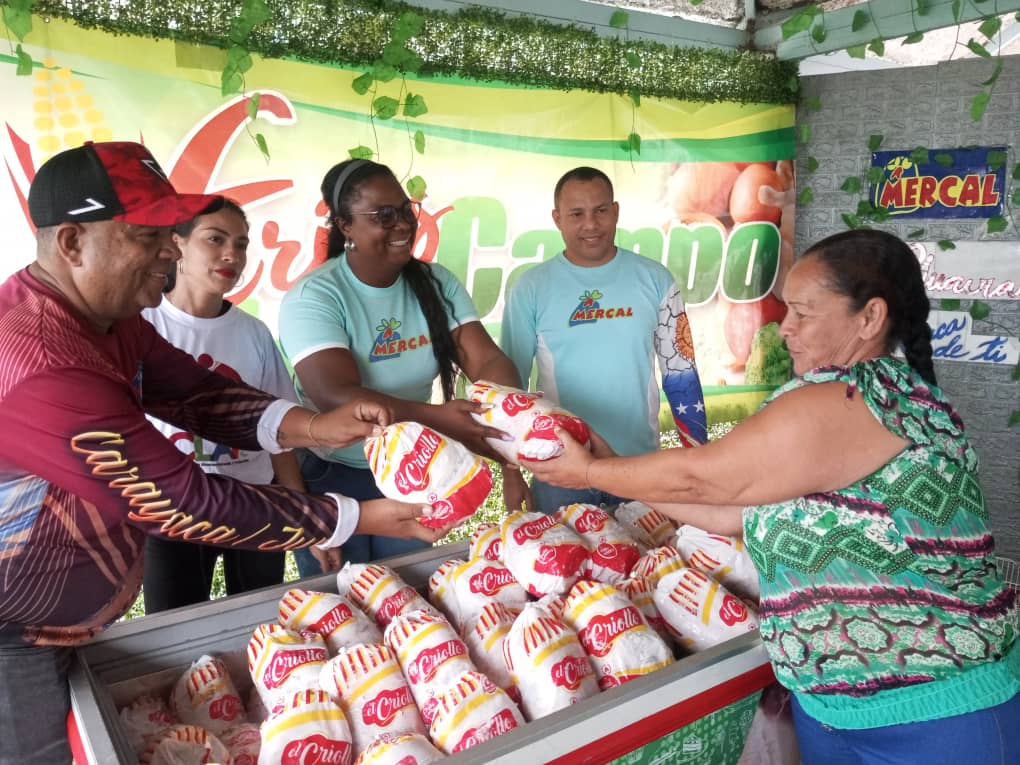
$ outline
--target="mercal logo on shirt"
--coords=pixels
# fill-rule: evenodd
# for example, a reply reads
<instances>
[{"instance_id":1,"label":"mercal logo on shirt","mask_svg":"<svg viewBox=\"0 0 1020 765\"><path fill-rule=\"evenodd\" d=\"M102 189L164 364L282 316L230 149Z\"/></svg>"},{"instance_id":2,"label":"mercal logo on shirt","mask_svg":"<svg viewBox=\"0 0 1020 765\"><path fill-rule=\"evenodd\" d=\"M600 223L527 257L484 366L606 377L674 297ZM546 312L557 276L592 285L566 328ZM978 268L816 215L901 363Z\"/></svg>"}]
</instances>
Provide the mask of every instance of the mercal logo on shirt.
<instances>
[{"instance_id":1,"label":"mercal logo on shirt","mask_svg":"<svg viewBox=\"0 0 1020 765\"><path fill-rule=\"evenodd\" d=\"M633 307L615 307L603 308L599 301L604 296L599 289L587 290L578 298L579 304L572 311L567 325L572 327L584 324L590 324L602 319L611 319L629 317L633 317Z\"/></svg>"},{"instance_id":2,"label":"mercal logo on shirt","mask_svg":"<svg viewBox=\"0 0 1020 765\"><path fill-rule=\"evenodd\" d=\"M376 362L398 357L405 351L414 350L427 346L430 342L428 337L423 334L408 339L402 338L398 330L402 323L395 318L382 319L375 329L378 333L373 343L372 351L369 356L369 362Z\"/></svg>"}]
</instances>

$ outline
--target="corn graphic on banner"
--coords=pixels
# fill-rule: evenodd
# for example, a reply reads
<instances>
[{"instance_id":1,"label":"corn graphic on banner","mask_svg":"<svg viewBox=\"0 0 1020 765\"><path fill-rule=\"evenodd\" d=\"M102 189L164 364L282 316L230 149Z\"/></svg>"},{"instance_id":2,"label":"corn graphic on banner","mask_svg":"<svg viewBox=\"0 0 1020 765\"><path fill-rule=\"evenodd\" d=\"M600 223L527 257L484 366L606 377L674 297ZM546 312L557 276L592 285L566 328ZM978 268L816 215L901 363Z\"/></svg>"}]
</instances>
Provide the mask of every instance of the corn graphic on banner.
<instances>
[{"instance_id":1,"label":"corn graphic on banner","mask_svg":"<svg viewBox=\"0 0 1020 765\"><path fill-rule=\"evenodd\" d=\"M248 267L232 299L260 317L275 332L280 298L295 281L324 259L326 232L319 186L325 172L356 146L369 146L403 181L419 175L427 182L415 255L447 266L467 287L487 328L497 334L507 288L527 269L559 253L564 243L551 218L553 186L562 173L578 165L596 166L612 177L621 213L616 243L666 265L674 273L687 304L698 366L707 394L724 393L729 420L747 414L768 389L789 374L775 329L786 309L778 297L793 254L795 108L765 104L697 103L646 97L636 109L627 96L411 77L378 84L374 95L405 100L409 93L422 97L429 111L415 118L372 119L372 92L361 96L350 87L360 70L282 60L258 59L248 73L244 95L221 96L220 77L227 52L211 47L109 34L37 16L24 47L36 63L31 76L18 77L13 57L0 55L0 78L4 91L0 204L8 240L0 261L0 278L30 263L35 252L25 199L35 168L55 153L88 140L140 140L148 146L180 191L222 193L244 205L252 225ZM632 153L625 140L632 131L641 137L640 153ZM253 138L264 134L271 158L263 157ZM248 116L253 95L259 94L256 118ZM424 136L424 152L414 145L417 130Z\"/></svg>"}]
</instances>

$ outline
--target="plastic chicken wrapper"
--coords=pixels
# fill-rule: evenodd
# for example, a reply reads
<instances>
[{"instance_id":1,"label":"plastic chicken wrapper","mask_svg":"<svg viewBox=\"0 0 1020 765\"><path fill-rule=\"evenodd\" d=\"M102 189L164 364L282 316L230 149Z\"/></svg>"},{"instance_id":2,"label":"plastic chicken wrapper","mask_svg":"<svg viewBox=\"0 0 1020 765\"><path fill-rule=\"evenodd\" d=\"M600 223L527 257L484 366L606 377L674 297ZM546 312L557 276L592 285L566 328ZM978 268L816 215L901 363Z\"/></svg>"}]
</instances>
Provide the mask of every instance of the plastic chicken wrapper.
<instances>
[{"instance_id":1,"label":"plastic chicken wrapper","mask_svg":"<svg viewBox=\"0 0 1020 765\"><path fill-rule=\"evenodd\" d=\"M582 580L575 585L565 600L564 619L576 632L595 669L600 689L606 690L674 663L671 649L647 624L638 608L615 587L609 584Z\"/></svg>"},{"instance_id":2,"label":"plastic chicken wrapper","mask_svg":"<svg viewBox=\"0 0 1020 765\"><path fill-rule=\"evenodd\" d=\"M197 763L229 763L229 751L215 735L198 726L181 724L170 727L153 740L139 756L139 765L193 765Z\"/></svg>"},{"instance_id":3,"label":"plastic chicken wrapper","mask_svg":"<svg viewBox=\"0 0 1020 765\"><path fill-rule=\"evenodd\" d=\"M505 660L503 645L521 609L509 609L501 603L488 603L477 615L472 624L468 625L464 633L464 639L471 659L478 668L498 686L507 692L515 702L520 702L520 696Z\"/></svg>"},{"instance_id":4,"label":"plastic chicken wrapper","mask_svg":"<svg viewBox=\"0 0 1020 765\"><path fill-rule=\"evenodd\" d=\"M121 723L130 744L137 755L144 751L148 744L165 730L179 722L170 711L167 703L163 699L145 694L133 700L119 711Z\"/></svg>"},{"instance_id":5,"label":"plastic chicken wrapper","mask_svg":"<svg viewBox=\"0 0 1020 765\"><path fill-rule=\"evenodd\" d=\"M582 538L575 532L548 515L518 511L505 516L501 525L504 563L520 584L536 597L541 597L549 593L565 594L580 577L587 563L589 552Z\"/></svg>"},{"instance_id":6,"label":"plastic chicken wrapper","mask_svg":"<svg viewBox=\"0 0 1020 765\"><path fill-rule=\"evenodd\" d=\"M662 577L679 570L685 566L685 561L678 549L670 545L664 545L649 550L639 558L631 570L631 576L649 579L656 586Z\"/></svg>"},{"instance_id":7,"label":"plastic chicken wrapper","mask_svg":"<svg viewBox=\"0 0 1020 765\"><path fill-rule=\"evenodd\" d=\"M473 670L461 673L450 687L438 694L434 717L430 726L430 735L439 748L448 754L454 754L490 740L517 728L525 722L517 706L511 698L483 674Z\"/></svg>"},{"instance_id":8,"label":"plastic chicken wrapper","mask_svg":"<svg viewBox=\"0 0 1020 765\"><path fill-rule=\"evenodd\" d=\"M225 663L221 659L205 655L197 660L176 682L170 696L171 711L182 724L199 726L216 735L247 720L245 709Z\"/></svg>"},{"instance_id":9,"label":"plastic chicken wrapper","mask_svg":"<svg viewBox=\"0 0 1020 765\"><path fill-rule=\"evenodd\" d=\"M528 720L534 720L576 703L599 692L596 676L592 665L574 630L535 603L529 603L515 621L504 641L504 656L514 682L520 693L521 707Z\"/></svg>"},{"instance_id":10,"label":"plastic chicken wrapper","mask_svg":"<svg viewBox=\"0 0 1020 765\"><path fill-rule=\"evenodd\" d=\"M387 627L384 636L387 644L395 654L425 723L431 725L435 711L437 693L450 686L462 672L476 669L469 657L466 645L446 619L430 611L416 611L396 617Z\"/></svg>"},{"instance_id":11,"label":"plastic chicken wrapper","mask_svg":"<svg viewBox=\"0 0 1020 765\"><path fill-rule=\"evenodd\" d=\"M320 686L339 702L346 714L356 752L363 752L379 735L425 734L426 730L409 687L391 650L385 644L359 644L343 649L325 665L320 676Z\"/></svg>"},{"instance_id":12,"label":"plastic chicken wrapper","mask_svg":"<svg viewBox=\"0 0 1020 765\"><path fill-rule=\"evenodd\" d=\"M709 576L695 569L683 568L665 576L658 582L654 596L655 602L669 629L681 647L694 652L701 651L750 631L758 629L757 615L741 600Z\"/></svg>"},{"instance_id":13,"label":"plastic chicken wrapper","mask_svg":"<svg viewBox=\"0 0 1020 765\"><path fill-rule=\"evenodd\" d=\"M453 574L458 567L467 561L460 559L448 559L439 565L436 570L429 578L427 585L428 601L445 616L457 629L461 630L462 622L453 581Z\"/></svg>"},{"instance_id":14,"label":"plastic chicken wrapper","mask_svg":"<svg viewBox=\"0 0 1020 765\"><path fill-rule=\"evenodd\" d=\"M270 716L278 712L296 692L310 688L319 689L319 674L329 655L324 640L314 633L296 633L274 622L256 626L248 645L248 663L250 675Z\"/></svg>"},{"instance_id":15,"label":"plastic chicken wrapper","mask_svg":"<svg viewBox=\"0 0 1020 765\"><path fill-rule=\"evenodd\" d=\"M503 563L485 559L473 558L461 565L452 573L451 577L457 601L460 622L456 625L461 633L470 627L476 617L488 603L498 603L519 611L528 601L528 593Z\"/></svg>"},{"instance_id":16,"label":"plastic chicken wrapper","mask_svg":"<svg viewBox=\"0 0 1020 765\"><path fill-rule=\"evenodd\" d=\"M220 740L228 750L230 755L230 765L257 765L259 755L261 748L261 735L259 726L252 723L246 722L229 729L219 736Z\"/></svg>"},{"instance_id":17,"label":"plastic chicken wrapper","mask_svg":"<svg viewBox=\"0 0 1020 765\"><path fill-rule=\"evenodd\" d=\"M647 548L653 548L672 543L676 528L672 520L663 514L640 502L632 501L619 504L613 515L617 521L630 531L635 540Z\"/></svg>"},{"instance_id":18,"label":"plastic chicken wrapper","mask_svg":"<svg viewBox=\"0 0 1020 765\"><path fill-rule=\"evenodd\" d=\"M478 381L468 386L466 393L468 400L491 406L483 413L472 415L478 422L505 432L513 437L513 441L486 439L495 452L512 464L518 465L520 459L547 460L560 455L565 447L554 432L556 427L562 428L581 444L588 447L590 439L589 428L584 421L537 394L485 381Z\"/></svg>"},{"instance_id":19,"label":"plastic chicken wrapper","mask_svg":"<svg viewBox=\"0 0 1020 765\"><path fill-rule=\"evenodd\" d=\"M550 593L540 598L535 602L543 608L556 619L560 620L564 620L563 613L565 606L565 596L555 593Z\"/></svg>"},{"instance_id":20,"label":"plastic chicken wrapper","mask_svg":"<svg viewBox=\"0 0 1020 765\"><path fill-rule=\"evenodd\" d=\"M565 525L571 528L583 538L590 551L589 559L583 573L583 577L612 584L626 578L643 552L632 535L608 513L596 505L577 503L560 508L553 516Z\"/></svg>"},{"instance_id":21,"label":"plastic chicken wrapper","mask_svg":"<svg viewBox=\"0 0 1020 765\"><path fill-rule=\"evenodd\" d=\"M646 622L668 645L672 645L674 640L662 616L659 612L654 600L656 585L649 578L638 576L631 576L615 585L641 612Z\"/></svg>"},{"instance_id":22,"label":"plastic chicken wrapper","mask_svg":"<svg viewBox=\"0 0 1020 765\"><path fill-rule=\"evenodd\" d=\"M443 753L436 749L425 735L415 734L407 734L399 735L383 734L365 749L356 760L355 765L426 765L446 757Z\"/></svg>"},{"instance_id":23,"label":"plastic chicken wrapper","mask_svg":"<svg viewBox=\"0 0 1020 765\"><path fill-rule=\"evenodd\" d=\"M688 566L702 571L718 581L734 594L746 600L757 602L760 592L757 572L742 540L734 537L712 534L692 525L683 525L678 528L673 544L683 556Z\"/></svg>"},{"instance_id":24,"label":"plastic chicken wrapper","mask_svg":"<svg viewBox=\"0 0 1020 765\"><path fill-rule=\"evenodd\" d=\"M337 574L337 585L339 593L346 596L374 620L380 629L384 629L394 617L400 614L420 610L435 611L423 598L391 569L381 564L358 564L347 562Z\"/></svg>"},{"instance_id":25,"label":"plastic chicken wrapper","mask_svg":"<svg viewBox=\"0 0 1020 765\"><path fill-rule=\"evenodd\" d=\"M329 696L325 691L308 689L294 694L281 711L271 716L261 727L262 741L258 765L304 765L308 763L336 763L340 765L351 765L353 758L353 749L350 729L343 711Z\"/></svg>"},{"instance_id":26,"label":"plastic chicken wrapper","mask_svg":"<svg viewBox=\"0 0 1020 765\"><path fill-rule=\"evenodd\" d=\"M493 486L493 478L488 464L461 444L421 424L412 422L399 422L386 427L381 434L365 440L365 454L377 485L385 497L398 501L431 505L431 513L418 519L421 524L434 529L458 522L474 514L487 497Z\"/></svg>"},{"instance_id":27,"label":"plastic chicken wrapper","mask_svg":"<svg viewBox=\"0 0 1020 765\"><path fill-rule=\"evenodd\" d=\"M361 609L342 595L292 588L285 593L279 603L279 622L291 631L316 633L323 638L331 655L335 655L342 647L359 643L376 643L382 641L382 632L365 614Z\"/></svg>"},{"instance_id":28,"label":"plastic chicken wrapper","mask_svg":"<svg viewBox=\"0 0 1020 765\"><path fill-rule=\"evenodd\" d=\"M490 560L502 560L502 543L499 524L491 523L483 523L478 525L469 537L469 558L482 558Z\"/></svg>"}]
</instances>

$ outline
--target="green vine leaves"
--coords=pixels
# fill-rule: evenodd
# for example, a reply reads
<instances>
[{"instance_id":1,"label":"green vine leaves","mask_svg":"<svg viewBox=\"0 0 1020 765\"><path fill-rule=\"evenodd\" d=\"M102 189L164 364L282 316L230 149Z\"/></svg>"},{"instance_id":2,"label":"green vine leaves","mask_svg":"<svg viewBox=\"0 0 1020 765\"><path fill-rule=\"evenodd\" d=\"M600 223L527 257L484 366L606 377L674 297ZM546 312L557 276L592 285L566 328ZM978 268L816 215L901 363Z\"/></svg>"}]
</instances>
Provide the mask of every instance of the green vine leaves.
<instances>
[{"instance_id":1,"label":"green vine leaves","mask_svg":"<svg viewBox=\"0 0 1020 765\"><path fill-rule=\"evenodd\" d=\"M253 62L247 44L248 39L253 29L269 20L272 16L264 0L244 0L240 13L231 24L228 36L229 46L227 50L226 61L221 74L221 94L225 96L245 92L245 73L251 69ZM245 129L249 136L266 160L270 159L268 144L263 134L258 132L253 133L251 127L258 115L260 103L260 95L256 93L249 97L246 107L248 118Z\"/></svg>"},{"instance_id":2,"label":"green vine leaves","mask_svg":"<svg viewBox=\"0 0 1020 765\"><path fill-rule=\"evenodd\" d=\"M422 31L425 21L423 15L407 10L395 19L389 39L381 53L368 70L353 80L350 87L359 95L368 95L370 99L369 119L375 138L375 148L363 145L354 146L347 151L351 158L369 159L380 154L375 122L391 120L402 114L404 118L412 119L422 116L429 111L423 95L410 92L405 75L418 73L424 64L423 58L410 46L412 39ZM419 202L426 196L427 182L419 175L411 176L414 154L424 154L426 149L426 136L420 128L412 133L409 123L405 122L412 151L412 164L408 171L405 186L410 197ZM399 76L400 80L398 98L382 94L379 87L394 80Z\"/></svg>"},{"instance_id":3,"label":"green vine leaves","mask_svg":"<svg viewBox=\"0 0 1020 765\"><path fill-rule=\"evenodd\" d=\"M636 130L636 111L640 107L641 95L637 88L631 88L628 93L631 103L631 130L628 136L622 143L622 148L627 151L632 163L635 155L640 155L641 149L641 136ZM611 15L609 23L610 27L624 30L629 44L629 13L618 9ZM625 54L625 64L632 70L639 71L641 67L641 60L637 53L629 49Z\"/></svg>"},{"instance_id":4,"label":"green vine leaves","mask_svg":"<svg viewBox=\"0 0 1020 765\"><path fill-rule=\"evenodd\" d=\"M33 61L31 57L23 48L22 43L32 28L32 22L31 13L34 0L8 0L2 9L2 18L6 28L19 42L13 47L13 53L16 60L16 76L30 76L33 69Z\"/></svg>"}]
</instances>

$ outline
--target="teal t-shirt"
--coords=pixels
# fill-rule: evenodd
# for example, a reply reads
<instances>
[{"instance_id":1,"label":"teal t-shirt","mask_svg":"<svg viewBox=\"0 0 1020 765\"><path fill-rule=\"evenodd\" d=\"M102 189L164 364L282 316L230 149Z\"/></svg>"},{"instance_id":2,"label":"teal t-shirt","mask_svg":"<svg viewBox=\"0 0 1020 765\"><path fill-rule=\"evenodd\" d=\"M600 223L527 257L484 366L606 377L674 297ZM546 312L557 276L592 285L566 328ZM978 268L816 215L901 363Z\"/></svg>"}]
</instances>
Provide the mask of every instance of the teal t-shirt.
<instances>
[{"instance_id":1,"label":"teal t-shirt","mask_svg":"<svg viewBox=\"0 0 1020 765\"><path fill-rule=\"evenodd\" d=\"M293 366L319 351L334 348L348 349L353 355L364 387L402 399L423 402L430 400L434 381L439 372L426 319L412 290L402 275L391 286L379 288L362 283L351 270L345 257L330 260L302 279L285 295L280 307L279 326L281 345ZM478 319L476 310L466 290L446 268L437 264L429 264L446 300L451 329ZM322 458L356 467L367 467L362 443L338 450L315 450ZM312 406L300 383L296 381L295 386L303 404Z\"/></svg>"},{"instance_id":2,"label":"teal t-shirt","mask_svg":"<svg viewBox=\"0 0 1020 765\"><path fill-rule=\"evenodd\" d=\"M636 455L658 450L660 390L656 374L657 361L662 373L662 384L678 425L696 441L705 441L705 408L683 301L671 273L658 262L620 248L612 260L597 267L572 265L562 254L525 272L509 291L503 316L500 345L517 367L522 380L529 380L533 362L537 365L537 387L546 397L588 422L621 455Z\"/></svg>"}]
</instances>

